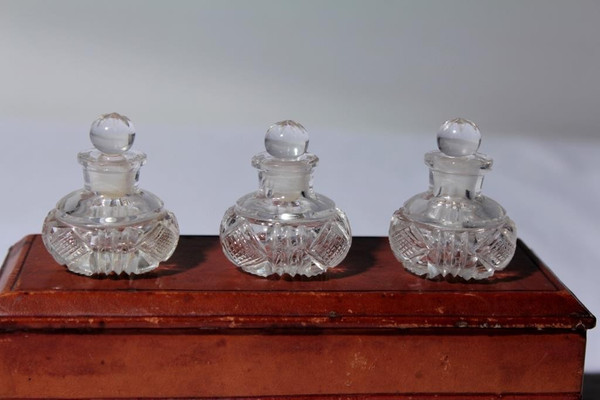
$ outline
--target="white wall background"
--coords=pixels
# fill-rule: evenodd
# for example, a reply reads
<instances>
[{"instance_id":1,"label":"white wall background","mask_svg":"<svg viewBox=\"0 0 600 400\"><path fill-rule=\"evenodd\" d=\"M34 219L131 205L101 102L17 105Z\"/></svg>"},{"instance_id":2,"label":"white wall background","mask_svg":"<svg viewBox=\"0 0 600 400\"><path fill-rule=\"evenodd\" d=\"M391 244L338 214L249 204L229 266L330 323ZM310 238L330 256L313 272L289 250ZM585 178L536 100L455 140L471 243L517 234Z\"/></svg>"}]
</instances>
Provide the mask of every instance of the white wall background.
<instances>
[{"instance_id":1,"label":"white wall background","mask_svg":"<svg viewBox=\"0 0 600 400\"><path fill-rule=\"evenodd\" d=\"M322 158L315 177L316 189L334 199L349 214L355 235L386 235L390 215L410 196L427 188L427 171L421 160L423 153L435 147L435 130L446 119L460 115L478 122L484 135L481 151L495 157L495 169L488 177L483 192L502 203L518 225L520 237L540 256L596 315L600 315L600 217L600 131L600 3L596 1L412 1L163 1L0 1L0 179L2 183L0 235L0 253L26 234L39 232L45 215L60 197L83 184L75 153L89 146L88 125L101 113L117 111L129 116L137 126L136 148L150 155L141 177L141 186L159 195L178 216L183 234L216 234L223 211L240 196L256 188L256 172L248 165L252 155L261 150L264 132L272 122L293 118L305 125L311 135L311 150ZM600 328L589 333L586 372L600 372Z\"/></svg>"}]
</instances>

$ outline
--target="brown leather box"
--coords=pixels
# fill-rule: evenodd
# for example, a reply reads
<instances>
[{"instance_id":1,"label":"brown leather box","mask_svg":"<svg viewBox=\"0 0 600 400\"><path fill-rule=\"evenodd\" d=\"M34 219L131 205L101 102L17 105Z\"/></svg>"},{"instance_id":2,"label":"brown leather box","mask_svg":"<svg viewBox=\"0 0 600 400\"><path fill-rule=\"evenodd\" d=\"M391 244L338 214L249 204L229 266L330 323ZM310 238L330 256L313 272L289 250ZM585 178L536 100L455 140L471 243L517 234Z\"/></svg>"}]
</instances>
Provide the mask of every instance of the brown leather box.
<instances>
[{"instance_id":1,"label":"brown leather box","mask_svg":"<svg viewBox=\"0 0 600 400\"><path fill-rule=\"evenodd\" d=\"M509 267L489 281L472 283L425 280L407 273L391 254L386 238L355 238L351 252L343 264L318 279L263 279L242 272L226 261L216 237L182 237L173 258L150 274L129 278L89 278L72 274L51 259L38 235L26 237L11 249L0 275L0 398L291 398L392 399L580 399L587 329L593 328L596 319L521 241Z\"/></svg>"}]
</instances>

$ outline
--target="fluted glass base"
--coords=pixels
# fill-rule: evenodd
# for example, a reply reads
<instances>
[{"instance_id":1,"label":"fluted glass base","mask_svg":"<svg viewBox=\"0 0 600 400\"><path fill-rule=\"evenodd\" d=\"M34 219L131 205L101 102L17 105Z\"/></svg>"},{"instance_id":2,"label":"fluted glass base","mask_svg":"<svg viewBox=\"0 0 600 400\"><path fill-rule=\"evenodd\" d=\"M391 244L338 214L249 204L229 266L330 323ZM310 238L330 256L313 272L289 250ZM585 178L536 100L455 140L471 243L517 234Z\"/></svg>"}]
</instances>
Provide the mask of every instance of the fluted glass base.
<instances>
[{"instance_id":1,"label":"fluted glass base","mask_svg":"<svg viewBox=\"0 0 600 400\"><path fill-rule=\"evenodd\" d=\"M390 245L396 258L403 263L404 267L412 273L430 278L453 276L465 279L483 279L491 277L496 271L504 269L514 254L516 247L516 230L514 224L507 216L495 224L488 225L484 228L452 229L446 229L424 223L413 221L400 209L394 213L389 232Z\"/></svg>"},{"instance_id":2,"label":"fluted glass base","mask_svg":"<svg viewBox=\"0 0 600 400\"><path fill-rule=\"evenodd\" d=\"M314 221L302 221L302 223L257 220L239 215L235 206L227 210L221 224L220 236L223 249L228 259L248 273L266 277L273 274L282 275L287 274L292 275L315 276L340 263L348 253L351 243L350 225L346 216L342 211L336 209L331 218Z\"/></svg>"},{"instance_id":3,"label":"fluted glass base","mask_svg":"<svg viewBox=\"0 0 600 400\"><path fill-rule=\"evenodd\" d=\"M159 263L168 259L174 251L178 241L179 231L176 219L171 212L163 211L155 219L125 226L112 227L86 226L77 226L61 221L58 210L52 210L45 219L42 235L43 240L46 247L58 263L66 265L69 270L76 273L85 275L102 274L141 274L152 270L158 267Z\"/></svg>"}]
</instances>

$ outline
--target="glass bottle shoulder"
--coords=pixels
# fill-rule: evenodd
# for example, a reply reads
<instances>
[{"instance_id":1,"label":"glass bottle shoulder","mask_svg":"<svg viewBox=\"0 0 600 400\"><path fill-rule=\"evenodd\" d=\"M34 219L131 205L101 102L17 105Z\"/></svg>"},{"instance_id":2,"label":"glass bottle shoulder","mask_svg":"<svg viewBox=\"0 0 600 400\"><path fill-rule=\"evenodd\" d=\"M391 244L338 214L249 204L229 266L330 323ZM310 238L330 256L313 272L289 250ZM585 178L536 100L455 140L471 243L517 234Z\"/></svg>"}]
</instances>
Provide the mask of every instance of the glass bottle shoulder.
<instances>
[{"instance_id":1,"label":"glass bottle shoulder","mask_svg":"<svg viewBox=\"0 0 600 400\"><path fill-rule=\"evenodd\" d=\"M506 212L502 206L494 200L481 194L471 199L462 197L442 196L435 196L430 190L416 195L408 200L400 211L408 218L416 222L437 225L447 228L452 229L484 228L490 225L494 225L503 221L508 218Z\"/></svg>"},{"instance_id":2,"label":"glass bottle shoulder","mask_svg":"<svg viewBox=\"0 0 600 400\"><path fill-rule=\"evenodd\" d=\"M260 190L241 197L234 206L236 213L244 217L257 220L274 221L287 221L291 222L297 220L314 221L325 220L330 218L338 212L334 202L326 196L312 192L308 193L303 192L297 199L290 201L286 201L275 198L270 198L266 196Z\"/></svg>"},{"instance_id":3,"label":"glass bottle shoulder","mask_svg":"<svg viewBox=\"0 0 600 400\"><path fill-rule=\"evenodd\" d=\"M133 224L153 219L165 212L162 200L150 192L143 190L138 190L133 193L115 197L109 197L87 189L81 189L72 192L59 200L55 209L56 217L67 224L78 226L111 226Z\"/></svg>"}]
</instances>

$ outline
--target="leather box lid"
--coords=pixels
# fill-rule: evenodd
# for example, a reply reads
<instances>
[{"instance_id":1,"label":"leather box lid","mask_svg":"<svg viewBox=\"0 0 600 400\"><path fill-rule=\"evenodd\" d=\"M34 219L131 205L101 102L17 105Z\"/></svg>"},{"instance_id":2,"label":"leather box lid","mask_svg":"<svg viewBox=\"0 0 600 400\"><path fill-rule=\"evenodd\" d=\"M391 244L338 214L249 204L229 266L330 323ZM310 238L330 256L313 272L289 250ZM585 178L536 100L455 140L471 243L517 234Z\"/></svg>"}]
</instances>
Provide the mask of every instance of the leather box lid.
<instances>
[{"instance_id":1,"label":"leather box lid","mask_svg":"<svg viewBox=\"0 0 600 400\"><path fill-rule=\"evenodd\" d=\"M431 281L409 274L393 256L386 237L356 237L347 258L341 265L314 279L261 278L243 272L232 265L223 255L217 236L182 236L173 257L153 272L141 276L89 278L71 273L55 262L45 249L39 235L30 235L12 247L0 273L0 328L4 330L33 329L189 329L216 330L243 329L272 331L279 329L315 330L320 329L371 330L422 329L452 328L457 329L589 329L595 326L595 318L532 252L520 241L514 258L506 269L487 281L467 282Z\"/></svg>"}]
</instances>

